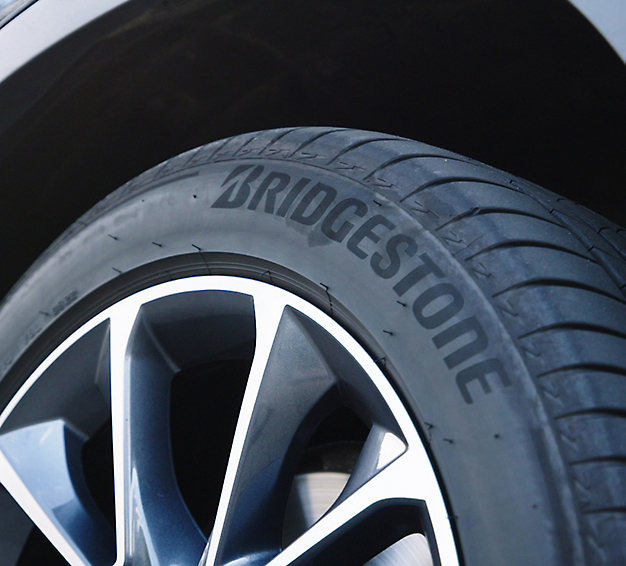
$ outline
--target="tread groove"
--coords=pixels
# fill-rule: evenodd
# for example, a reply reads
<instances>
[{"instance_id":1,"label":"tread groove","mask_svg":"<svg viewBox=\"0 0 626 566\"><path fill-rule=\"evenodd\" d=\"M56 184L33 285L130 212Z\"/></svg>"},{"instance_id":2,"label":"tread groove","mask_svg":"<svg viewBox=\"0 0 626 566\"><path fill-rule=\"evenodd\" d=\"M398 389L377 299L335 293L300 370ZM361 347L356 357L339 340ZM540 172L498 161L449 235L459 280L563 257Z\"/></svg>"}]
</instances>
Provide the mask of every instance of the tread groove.
<instances>
[{"instance_id":1,"label":"tread groove","mask_svg":"<svg viewBox=\"0 0 626 566\"><path fill-rule=\"evenodd\" d=\"M599 407L593 408L582 409L554 416L556 420L580 416L591 415L595 414L601 416L613 417L626 418L626 409L619 409L608 407Z\"/></svg>"},{"instance_id":2,"label":"tread groove","mask_svg":"<svg viewBox=\"0 0 626 566\"><path fill-rule=\"evenodd\" d=\"M608 328L597 325L582 323L568 322L570 323L558 323L538 328L518 336L519 339L523 339L537 334L554 331L589 331L612 336L622 339L626 339L626 333L621 332Z\"/></svg>"},{"instance_id":3,"label":"tread groove","mask_svg":"<svg viewBox=\"0 0 626 566\"><path fill-rule=\"evenodd\" d=\"M520 186L520 190L560 220L563 225L576 235L578 229L565 219L576 220L569 215L558 210L546 203L540 196L540 188L530 190L528 187L524 188ZM600 256L596 253L592 254L598 259L597 263L604 269L607 275L624 295L626 295L626 285L621 278L615 275L610 268L611 262ZM591 228L595 231L595 227ZM585 222L588 226L589 224Z\"/></svg>"},{"instance_id":4,"label":"tread groove","mask_svg":"<svg viewBox=\"0 0 626 566\"><path fill-rule=\"evenodd\" d=\"M468 218L478 216L485 216L491 214L504 214L527 217L546 222L565 230L567 229L561 224L549 219L524 211L516 211L511 209L501 208L497 208L475 207L445 222L436 228L435 231L438 231L459 221Z\"/></svg>"},{"instance_id":5,"label":"tread groove","mask_svg":"<svg viewBox=\"0 0 626 566\"><path fill-rule=\"evenodd\" d=\"M329 165L339 158L343 156L353 150L368 144L377 142L386 141L408 141L401 138L393 137L382 137L380 138L372 138L356 142L340 151L340 152L327 162L327 165Z\"/></svg>"},{"instance_id":6,"label":"tread groove","mask_svg":"<svg viewBox=\"0 0 626 566\"><path fill-rule=\"evenodd\" d=\"M619 507L601 507L596 509L586 510L581 511L583 515L591 515L605 513L626 513L626 507L617 506Z\"/></svg>"},{"instance_id":7,"label":"tread groove","mask_svg":"<svg viewBox=\"0 0 626 566\"><path fill-rule=\"evenodd\" d=\"M295 154L314 142L318 140L323 137L332 133L347 131L347 128L337 128L335 129L330 129L315 135L304 142L295 149L290 155L290 157L296 156Z\"/></svg>"},{"instance_id":8,"label":"tread groove","mask_svg":"<svg viewBox=\"0 0 626 566\"><path fill-rule=\"evenodd\" d=\"M208 162L211 162L217 154L233 140L235 136L234 136L227 138L223 143L218 146L208 159Z\"/></svg>"},{"instance_id":9,"label":"tread groove","mask_svg":"<svg viewBox=\"0 0 626 566\"><path fill-rule=\"evenodd\" d=\"M626 376L626 368L605 364L583 363L576 363L565 365L537 374L537 379L558 373L572 371L583 372L585 371L611 373L610 374Z\"/></svg>"},{"instance_id":10,"label":"tread groove","mask_svg":"<svg viewBox=\"0 0 626 566\"><path fill-rule=\"evenodd\" d=\"M394 158L386 162L379 166L363 178L366 180L383 170L387 168L402 162L414 159L429 158L434 158L455 161L464 163L468 163L466 160L459 157L454 157L437 154L409 154Z\"/></svg>"},{"instance_id":11,"label":"tread groove","mask_svg":"<svg viewBox=\"0 0 626 566\"><path fill-rule=\"evenodd\" d=\"M241 147L239 147L233 155L233 159L239 157L239 153L247 146L256 139L256 135L252 135L249 139L244 142Z\"/></svg>"},{"instance_id":12,"label":"tread groove","mask_svg":"<svg viewBox=\"0 0 626 566\"><path fill-rule=\"evenodd\" d=\"M596 233L599 233L599 229L588 222L584 217L577 214L575 210L573 211L563 211L555 209L554 212L560 216L564 216L569 219L574 221L579 222ZM561 199L569 202L576 207L576 203L567 199Z\"/></svg>"},{"instance_id":13,"label":"tread groove","mask_svg":"<svg viewBox=\"0 0 626 566\"><path fill-rule=\"evenodd\" d=\"M621 304L626 305L626 300L625 300L599 288L575 281L560 279L539 278L529 280L515 284L497 292L492 295L493 299L508 292L529 287L541 287L545 286L564 287L578 289L588 291L614 300Z\"/></svg>"},{"instance_id":14,"label":"tread groove","mask_svg":"<svg viewBox=\"0 0 626 566\"><path fill-rule=\"evenodd\" d=\"M489 252L501 249L510 249L527 247L530 248L539 248L550 249L578 257L597 264L598 262L593 258L556 244L531 240L510 240L491 245L465 258L465 262Z\"/></svg>"},{"instance_id":15,"label":"tread groove","mask_svg":"<svg viewBox=\"0 0 626 566\"><path fill-rule=\"evenodd\" d=\"M611 462L626 463L626 456L614 455L616 456L599 456L587 458L583 458L570 461L569 464L572 466L583 464L594 463Z\"/></svg>"},{"instance_id":16,"label":"tread groove","mask_svg":"<svg viewBox=\"0 0 626 566\"><path fill-rule=\"evenodd\" d=\"M281 131L281 133L270 141L266 145L264 149L272 145L287 135L291 133L300 129L299 127L295 127L293 128L288 128L285 130Z\"/></svg>"},{"instance_id":17,"label":"tread groove","mask_svg":"<svg viewBox=\"0 0 626 566\"><path fill-rule=\"evenodd\" d=\"M466 182L486 184L517 192L514 188L508 187L500 183L493 181L484 180L471 177L449 177L445 178L439 178L422 185L400 199L399 202L402 203L409 198L429 188L436 186L440 186L448 184Z\"/></svg>"}]
</instances>

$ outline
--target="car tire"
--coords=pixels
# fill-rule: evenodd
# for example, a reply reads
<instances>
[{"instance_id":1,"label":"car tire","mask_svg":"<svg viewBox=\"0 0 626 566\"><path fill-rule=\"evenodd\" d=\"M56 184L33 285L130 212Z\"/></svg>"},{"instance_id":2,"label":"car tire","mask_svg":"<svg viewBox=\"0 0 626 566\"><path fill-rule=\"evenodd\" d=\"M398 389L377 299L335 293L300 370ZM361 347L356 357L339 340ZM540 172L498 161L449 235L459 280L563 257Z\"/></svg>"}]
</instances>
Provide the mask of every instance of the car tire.
<instances>
[{"instance_id":1,"label":"car tire","mask_svg":"<svg viewBox=\"0 0 626 566\"><path fill-rule=\"evenodd\" d=\"M398 137L338 128L291 128L240 135L191 150L153 168L120 188L79 219L36 263L7 297L0 312L1 407L0 451L11 452L1 440L21 429L12 415L28 396L24 392L60 345L91 320L128 298L164 285L210 277L250 281L297 297L348 332L389 381L417 432L440 490L433 497L445 506L454 547L441 563L487 564L606 565L626 562L626 412L626 239L622 229L590 211L537 186L459 155ZM44 420L46 394L40 392L28 412L28 426ZM378 396L371 394L368 401L354 401L374 423ZM260 542L227 559L262 556ZM436 564L443 542L430 547ZM404 515L396 508L388 523Z\"/></svg>"}]
</instances>

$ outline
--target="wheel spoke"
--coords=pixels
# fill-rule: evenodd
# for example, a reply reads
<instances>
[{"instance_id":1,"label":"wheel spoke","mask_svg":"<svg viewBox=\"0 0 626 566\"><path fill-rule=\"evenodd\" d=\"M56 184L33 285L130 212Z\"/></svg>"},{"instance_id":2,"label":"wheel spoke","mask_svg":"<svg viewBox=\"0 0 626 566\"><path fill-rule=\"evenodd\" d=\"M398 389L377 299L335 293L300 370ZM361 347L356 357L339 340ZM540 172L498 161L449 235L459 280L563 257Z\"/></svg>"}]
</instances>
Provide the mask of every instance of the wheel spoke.
<instances>
[{"instance_id":1,"label":"wheel spoke","mask_svg":"<svg viewBox=\"0 0 626 566\"><path fill-rule=\"evenodd\" d=\"M372 428L365 443L355 467L345 488L342 492L335 505L337 505L346 499L358 489L364 485L378 473L406 451L406 444L394 434L388 431L379 425L375 424Z\"/></svg>"},{"instance_id":2,"label":"wheel spoke","mask_svg":"<svg viewBox=\"0 0 626 566\"><path fill-rule=\"evenodd\" d=\"M410 452L406 452L379 471L365 483L331 508L322 518L271 561L267 566L286 566L322 563L332 565L360 563L409 533L412 527L407 520L406 531L399 530L389 534L392 529L388 519L390 514L395 515L396 520L400 516L414 513L417 517L426 495L414 481L415 459ZM381 535L388 533L391 537L386 542ZM376 536L363 536L374 531Z\"/></svg>"},{"instance_id":3,"label":"wheel spoke","mask_svg":"<svg viewBox=\"0 0 626 566\"><path fill-rule=\"evenodd\" d=\"M70 428L60 419L21 428L0 436L0 479L8 491L36 525L72 566L109 566L113 560L113 532L92 501L82 476L80 451L85 439Z\"/></svg>"},{"instance_id":4,"label":"wheel spoke","mask_svg":"<svg viewBox=\"0 0 626 566\"><path fill-rule=\"evenodd\" d=\"M141 314L128 307L116 311L111 317L111 400L116 516L116 528L119 566L132 557L132 563L149 566L197 564L205 544L205 540L183 502L177 487L173 469L169 438L169 392L171 379L175 370L153 341L149 332L143 327Z\"/></svg>"},{"instance_id":5,"label":"wheel spoke","mask_svg":"<svg viewBox=\"0 0 626 566\"><path fill-rule=\"evenodd\" d=\"M255 312L257 335L255 354L237 426L214 530L202 564L226 564L246 556L247 564L264 563L280 551L284 510L299 457L320 416L334 407L336 380L305 328L307 323L298 312L271 297L255 297Z\"/></svg>"},{"instance_id":6,"label":"wheel spoke","mask_svg":"<svg viewBox=\"0 0 626 566\"><path fill-rule=\"evenodd\" d=\"M115 555L114 533L93 500L83 476L81 452L88 435L107 413L94 385L94 377L104 341L108 339L108 321L96 320L68 339L29 377L0 418L0 481L41 532L72 566L111 566ZM57 391L73 371L80 377L72 383L77 387L71 392L95 410L95 418L75 403L64 403Z\"/></svg>"}]
</instances>

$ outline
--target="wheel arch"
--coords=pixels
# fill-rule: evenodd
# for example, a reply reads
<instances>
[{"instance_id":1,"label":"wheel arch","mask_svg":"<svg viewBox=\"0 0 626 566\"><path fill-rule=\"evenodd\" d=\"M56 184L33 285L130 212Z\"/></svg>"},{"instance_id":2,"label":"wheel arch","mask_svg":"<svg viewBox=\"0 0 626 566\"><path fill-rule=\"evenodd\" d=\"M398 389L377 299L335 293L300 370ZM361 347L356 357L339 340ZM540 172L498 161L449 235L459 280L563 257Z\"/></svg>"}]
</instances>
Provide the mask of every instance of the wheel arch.
<instances>
[{"instance_id":1,"label":"wheel arch","mask_svg":"<svg viewBox=\"0 0 626 566\"><path fill-rule=\"evenodd\" d=\"M67 225L120 184L160 161L194 146L244 131L291 125L328 124L390 132L445 147L521 175L586 204L615 220L626 205L618 183L626 174L622 153L624 148L626 68L601 34L569 3L558 1L499 2L484 0L334 2L247 2L192 0L170 1L136 0L120 3L114 0L100 5L112 9L29 61L0 84L0 168L5 199L0 218L5 234L0 295L4 295L17 278ZM0 30L0 46L18 25L36 23L38 11L50 6L58 10L59 30L71 25L55 0L40 0ZM598 202L597 186L603 189L602 202ZM53 24L39 21L52 34Z\"/></svg>"}]
</instances>

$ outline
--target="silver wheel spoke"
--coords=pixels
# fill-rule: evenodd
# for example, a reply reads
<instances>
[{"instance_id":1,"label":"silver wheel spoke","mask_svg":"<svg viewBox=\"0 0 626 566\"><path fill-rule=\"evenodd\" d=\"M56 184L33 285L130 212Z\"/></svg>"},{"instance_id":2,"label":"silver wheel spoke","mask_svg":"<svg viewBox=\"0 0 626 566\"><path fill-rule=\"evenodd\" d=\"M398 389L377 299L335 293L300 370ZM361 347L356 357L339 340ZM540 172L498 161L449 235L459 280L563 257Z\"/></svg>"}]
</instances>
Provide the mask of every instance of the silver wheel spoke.
<instances>
[{"instance_id":1,"label":"silver wheel spoke","mask_svg":"<svg viewBox=\"0 0 626 566\"><path fill-rule=\"evenodd\" d=\"M216 557L221 550L227 518L229 513L235 487L237 473L240 468L245 444L251 425L253 413L265 371L282 316L285 304L281 302L271 303L271 301L255 300L256 348L236 428L215 522L214 527L200 562L200 566L211 566L216 563Z\"/></svg>"},{"instance_id":2,"label":"silver wheel spoke","mask_svg":"<svg viewBox=\"0 0 626 566\"><path fill-rule=\"evenodd\" d=\"M280 302L274 297L255 296L255 312L257 331L257 345L236 431L215 527L204 560L204 564L224 564L247 555L250 564L263 563L279 552L282 535L282 520L291 483L301 452L304 448L313 423L307 427L307 421L315 411L331 405L335 378L306 330L306 322L298 312Z\"/></svg>"},{"instance_id":3,"label":"silver wheel spoke","mask_svg":"<svg viewBox=\"0 0 626 566\"><path fill-rule=\"evenodd\" d=\"M49 400L53 399L60 379L66 378L68 371L88 372L92 358L97 358L107 326L101 324L95 332L92 326L68 341L68 346L59 348L24 385L16 395L13 408L3 413L1 421L0 448L0 481L36 526L68 562L72 566L110 566L114 557L114 532L94 503L83 476L81 453L90 425L81 408L71 408L64 416L53 403L48 403L39 419L33 417L28 409L38 405L37 395L30 395L30 386L39 378ZM93 388L92 382L86 388Z\"/></svg>"},{"instance_id":4,"label":"silver wheel spoke","mask_svg":"<svg viewBox=\"0 0 626 566\"><path fill-rule=\"evenodd\" d=\"M340 503L369 481L378 473L406 451L406 444L395 435L378 425L374 425L369 434L355 467L345 488L335 504L336 505Z\"/></svg>"},{"instance_id":5,"label":"silver wheel spoke","mask_svg":"<svg viewBox=\"0 0 626 566\"><path fill-rule=\"evenodd\" d=\"M349 537L349 530L361 525L360 516L380 505L397 500L407 500L422 501L424 494L412 479L412 473L415 469L415 460L409 451L375 474L372 478L325 514L322 518L270 562L267 566L294 566L305 562L322 553L329 553L333 557L330 563L326 558L323 563L341 564L344 554L351 551L346 546L354 546L354 539ZM362 521L376 520L375 515L371 514ZM368 541L363 538L361 545L367 545Z\"/></svg>"},{"instance_id":6,"label":"silver wheel spoke","mask_svg":"<svg viewBox=\"0 0 626 566\"><path fill-rule=\"evenodd\" d=\"M67 427L63 421L57 420L16 430L0 437L0 479L5 487L43 533L72 566L105 566L112 562L112 532L91 501L84 482L80 482L80 449L84 439Z\"/></svg>"},{"instance_id":7,"label":"silver wheel spoke","mask_svg":"<svg viewBox=\"0 0 626 566\"><path fill-rule=\"evenodd\" d=\"M127 306L124 310L118 309L111 317L111 401L118 565L129 559L147 566L157 566L173 564L188 565L196 564L206 541L186 509L179 492L174 475L169 443L169 389L173 369L142 327L137 311Z\"/></svg>"}]
</instances>

